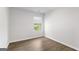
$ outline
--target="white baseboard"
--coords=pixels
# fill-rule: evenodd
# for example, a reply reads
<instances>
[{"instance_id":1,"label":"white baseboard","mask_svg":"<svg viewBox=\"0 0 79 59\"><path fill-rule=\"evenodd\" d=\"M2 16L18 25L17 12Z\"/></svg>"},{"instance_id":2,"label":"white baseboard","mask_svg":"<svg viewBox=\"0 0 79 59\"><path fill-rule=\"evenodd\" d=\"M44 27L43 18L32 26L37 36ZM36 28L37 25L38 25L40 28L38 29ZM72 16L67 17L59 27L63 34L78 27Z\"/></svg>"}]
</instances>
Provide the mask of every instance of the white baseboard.
<instances>
[{"instance_id":1,"label":"white baseboard","mask_svg":"<svg viewBox=\"0 0 79 59\"><path fill-rule=\"evenodd\" d=\"M79 49L75 47L65 43L59 41L49 36L44 36L55 41L65 45L74 49L79 51Z\"/></svg>"},{"instance_id":2,"label":"white baseboard","mask_svg":"<svg viewBox=\"0 0 79 59\"><path fill-rule=\"evenodd\" d=\"M29 40L35 38L44 37L42 36L39 36L35 37L31 37L23 39L20 39L8 42L11 43L21 41L25 40Z\"/></svg>"}]
</instances>

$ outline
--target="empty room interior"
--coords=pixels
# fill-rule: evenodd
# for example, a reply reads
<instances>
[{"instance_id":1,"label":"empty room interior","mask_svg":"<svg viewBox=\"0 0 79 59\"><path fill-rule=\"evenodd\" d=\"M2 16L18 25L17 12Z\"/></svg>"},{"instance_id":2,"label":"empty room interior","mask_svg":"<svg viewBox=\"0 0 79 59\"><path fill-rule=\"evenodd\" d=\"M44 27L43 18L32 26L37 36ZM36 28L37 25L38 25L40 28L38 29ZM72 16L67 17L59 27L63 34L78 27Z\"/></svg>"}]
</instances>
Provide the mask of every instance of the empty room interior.
<instances>
[{"instance_id":1,"label":"empty room interior","mask_svg":"<svg viewBox=\"0 0 79 59\"><path fill-rule=\"evenodd\" d=\"M78 51L79 49L79 7L0 7L0 50L3 51Z\"/></svg>"}]
</instances>

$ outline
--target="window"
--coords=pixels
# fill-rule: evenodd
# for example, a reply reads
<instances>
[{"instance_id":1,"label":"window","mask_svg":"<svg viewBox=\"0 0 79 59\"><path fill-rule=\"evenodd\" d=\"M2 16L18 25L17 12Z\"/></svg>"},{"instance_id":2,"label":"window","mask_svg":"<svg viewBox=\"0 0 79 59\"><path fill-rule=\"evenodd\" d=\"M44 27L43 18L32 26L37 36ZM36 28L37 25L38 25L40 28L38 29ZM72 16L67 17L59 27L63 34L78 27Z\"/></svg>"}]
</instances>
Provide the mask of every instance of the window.
<instances>
[{"instance_id":1,"label":"window","mask_svg":"<svg viewBox=\"0 0 79 59\"><path fill-rule=\"evenodd\" d=\"M41 31L42 21L42 17L36 17L38 16L34 17L33 23L34 31L39 32Z\"/></svg>"},{"instance_id":2,"label":"window","mask_svg":"<svg viewBox=\"0 0 79 59\"><path fill-rule=\"evenodd\" d=\"M34 23L34 30L38 32L41 30L41 23Z\"/></svg>"}]
</instances>

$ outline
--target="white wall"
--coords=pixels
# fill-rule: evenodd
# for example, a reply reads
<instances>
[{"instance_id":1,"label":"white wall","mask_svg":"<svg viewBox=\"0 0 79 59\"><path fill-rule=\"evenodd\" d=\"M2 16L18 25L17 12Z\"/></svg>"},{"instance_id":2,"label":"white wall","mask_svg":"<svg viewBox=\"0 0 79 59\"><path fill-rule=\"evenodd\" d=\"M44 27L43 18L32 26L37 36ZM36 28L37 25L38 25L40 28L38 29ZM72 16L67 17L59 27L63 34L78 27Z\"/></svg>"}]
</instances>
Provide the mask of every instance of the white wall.
<instances>
[{"instance_id":1,"label":"white wall","mask_svg":"<svg viewBox=\"0 0 79 59\"><path fill-rule=\"evenodd\" d=\"M32 18L36 17L40 17L42 19L40 20L37 21L43 23L42 18L42 15L40 14L35 13L28 11L17 8L10 8L10 22L9 26L10 24L9 36L10 36L9 40L10 42L14 42L28 39L33 38L34 38L38 37L43 36L43 25L42 23L42 28L40 32L36 32L33 27L33 23L36 21Z\"/></svg>"},{"instance_id":2,"label":"white wall","mask_svg":"<svg viewBox=\"0 0 79 59\"><path fill-rule=\"evenodd\" d=\"M0 7L0 48L7 48L8 46L8 8L2 7Z\"/></svg>"},{"instance_id":3,"label":"white wall","mask_svg":"<svg viewBox=\"0 0 79 59\"><path fill-rule=\"evenodd\" d=\"M79 50L79 8L58 8L56 9L45 16L45 36L57 41L69 46L78 50Z\"/></svg>"}]
</instances>

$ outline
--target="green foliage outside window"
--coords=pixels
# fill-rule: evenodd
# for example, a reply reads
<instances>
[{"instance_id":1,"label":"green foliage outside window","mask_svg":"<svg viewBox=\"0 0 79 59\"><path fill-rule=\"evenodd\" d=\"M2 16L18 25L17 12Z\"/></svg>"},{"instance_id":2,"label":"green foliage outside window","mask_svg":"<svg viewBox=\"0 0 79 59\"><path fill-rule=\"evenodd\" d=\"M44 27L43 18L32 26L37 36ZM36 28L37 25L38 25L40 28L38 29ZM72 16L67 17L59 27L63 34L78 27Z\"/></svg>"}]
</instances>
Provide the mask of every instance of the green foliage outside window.
<instances>
[{"instance_id":1,"label":"green foliage outside window","mask_svg":"<svg viewBox=\"0 0 79 59\"><path fill-rule=\"evenodd\" d=\"M38 32L41 30L41 23L34 23L34 30Z\"/></svg>"}]
</instances>

